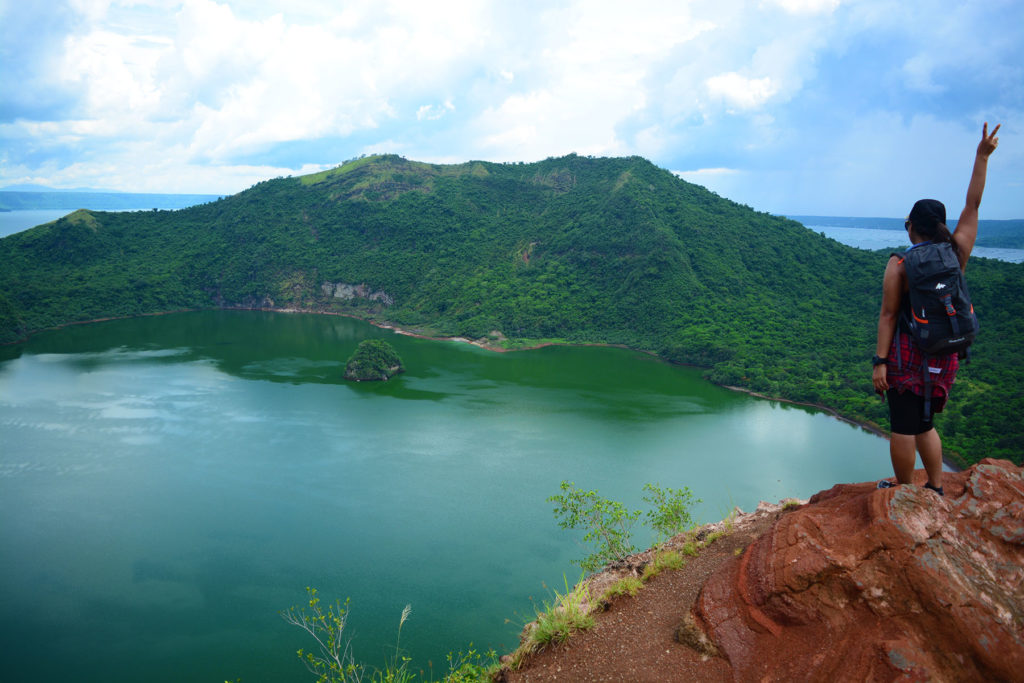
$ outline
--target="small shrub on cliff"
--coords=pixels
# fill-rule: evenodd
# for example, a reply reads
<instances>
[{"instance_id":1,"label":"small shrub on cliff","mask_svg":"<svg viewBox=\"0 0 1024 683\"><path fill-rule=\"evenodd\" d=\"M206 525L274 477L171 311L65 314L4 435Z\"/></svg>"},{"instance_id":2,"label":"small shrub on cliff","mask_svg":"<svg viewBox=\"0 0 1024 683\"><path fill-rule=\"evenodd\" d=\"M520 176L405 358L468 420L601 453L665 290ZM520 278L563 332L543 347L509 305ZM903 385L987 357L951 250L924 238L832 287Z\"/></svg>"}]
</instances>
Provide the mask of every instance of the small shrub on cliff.
<instances>
[{"instance_id":1,"label":"small shrub on cliff","mask_svg":"<svg viewBox=\"0 0 1024 683\"><path fill-rule=\"evenodd\" d=\"M307 632L317 644L316 651L310 652L300 649L297 655L309 672L316 676L318 683L352 683L361 681L366 671L365 667L355 661L348 640L345 635L349 605L349 600L328 604L325 611L316 588L306 587L309 599L306 607L294 606L279 613L287 623L298 627ZM415 674L410 671L410 659L401 654L400 641L402 628L411 613L411 605L406 605L401 614L393 659L385 664L385 668L371 672L371 680L392 683L404 683L415 679Z\"/></svg>"},{"instance_id":2,"label":"small shrub on cliff","mask_svg":"<svg viewBox=\"0 0 1024 683\"><path fill-rule=\"evenodd\" d=\"M693 526L693 521L690 514L690 508L693 504L703 502L699 499L694 501L690 490L687 486L681 489L663 488L656 484L647 483L643 488L648 494L643 496L644 501L652 505L652 509L648 511L646 516L650 527L657 532L663 541L687 530Z\"/></svg>"},{"instance_id":3,"label":"small shrub on cliff","mask_svg":"<svg viewBox=\"0 0 1024 683\"><path fill-rule=\"evenodd\" d=\"M583 540L597 545L597 551L581 560L572 561L587 571L596 571L608 563L623 560L637 549L631 543L631 529L641 515L640 511L629 510L621 503L604 498L595 491L584 491L577 488L573 482L563 481L561 485L562 494L549 497L546 501L557 503L554 513L559 519L559 526L565 529L575 529L581 527L588 529Z\"/></svg>"},{"instance_id":4,"label":"small shrub on cliff","mask_svg":"<svg viewBox=\"0 0 1024 683\"><path fill-rule=\"evenodd\" d=\"M355 661L349 640L345 635L350 600L323 606L315 588L307 587L308 603L304 606L294 606L280 612L285 621L306 631L316 643L315 651L298 650L298 657L319 683L356 683L367 678L372 683L409 683L417 679L417 674L412 671L411 659L403 655L400 643L402 628L411 613L411 605L406 605L401 614L393 657L380 668L368 667ZM500 667L497 654L493 649L481 654L470 644L470 650L446 655L450 671L441 679L445 683L464 683L489 682ZM575 595L574 591L561 598L566 600Z\"/></svg>"},{"instance_id":5,"label":"small shrub on cliff","mask_svg":"<svg viewBox=\"0 0 1024 683\"><path fill-rule=\"evenodd\" d=\"M597 550L583 559L571 561L588 571L595 571L610 563L624 560L637 549L631 543L631 529L641 515L640 511L630 510L620 503L600 496L597 491L584 491L577 488L573 482L563 481L561 485L562 494L549 497L546 501L559 503L553 512L559 520L559 526L566 529L586 528L584 541L596 544ZM663 541L689 529L693 524L689 508L695 502L688 487L680 489L665 488L649 483L643 487L647 494L642 498L652 506L646 516L649 525Z\"/></svg>"},{"instance_id":6,"label":"small shrub on cliff","mask_svg":"<svg viewBox=\"0 0 1024 683\"><path fill-rule=\"evenodd\" d=\"M490 683L493 679L493 675L501 668L497 653L493 648L481 654L470 643L470 648L467 652L449 653L447 657L450 673L443 679L445 683L476 683L483 682Z\"/></svg>"},{"instance_id":7,"label":"small shrub on cliff","mask_svg":"<svg viewBox=\"0 0 1024 683\"><path fill-rule=\"evenodd\" d=\"M339 602L329 604L325 610L315 588L306 587L309 598L308 608L295 606L281 612L282 618L288 623L304 630L314 638L318 646L316 652L308 652L302 649L298 650L297 655L309 671L321 681L333 683L343 683L360 680L363 674L363 667L356 663L344 635L347 620L349 601L345 601L344 606Z\"/></svg>"}]
</instances>

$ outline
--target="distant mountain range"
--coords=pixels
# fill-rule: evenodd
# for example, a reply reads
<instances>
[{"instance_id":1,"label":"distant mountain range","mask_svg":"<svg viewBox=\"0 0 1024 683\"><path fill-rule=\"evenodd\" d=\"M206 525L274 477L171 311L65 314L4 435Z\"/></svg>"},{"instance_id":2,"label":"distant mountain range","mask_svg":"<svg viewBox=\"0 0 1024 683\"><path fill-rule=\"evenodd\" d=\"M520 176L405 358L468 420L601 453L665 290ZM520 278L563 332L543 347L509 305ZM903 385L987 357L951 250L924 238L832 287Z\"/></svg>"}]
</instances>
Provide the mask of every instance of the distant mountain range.
<instances>
[{"instance_id":1,"label":"distant mountain range","mask_svg":"<svg viewBox=\"0 0 1024 683\"><path fill-rule=\"evenodd\" d=\"M93 190L56 190L36 185L18 185L0 189L0 211L27 210L73 210L82 208L102 210L178 209L217 200L220 195L188 194L129 193Z\"/></svg>"},{"instance_id":2,"label":"distant mountain range","mask_svg":"<svg viewBox=\"0 0 1024 683\"><path fill-rule=\"evenodd\" d=\"M460 336L494 347L519 348L544 342L611 343L652 351L668 360L702 366L710 380L775 397L826 406L866 424L884 425L888 416L869 381L886 253L850 248L788 219L753 210L683 180L641 158L595 158L573 155L532 163L425 164L389 155L368 157L313 175L264 181L239 194L176 211L109 212L80 210L53 222L0 238L0 344L41 329L84 320L198 308L260 308L343 313L433 336ZM1020 457L1024 450L1024 398L1017 389L1024 384L1024 266L980 258L969 268L968 281L983 331L943 418L947 447L967 463L986 457Z\"/></svg>"},{"instance_id":3,"label":"distant mountain range","mask_svg":"<svg viewBox=\"0 0 1024 683\"><path fill-rule=\"evenodd\" d=\"M0 187L0 192L10 191L25 192L56 192L61 193L70 192L93 193L112 193L117 191L104 189L90 188L54 188L46 185L26 183L27 184L16 184Z\"/></svg>"}]
</instances>

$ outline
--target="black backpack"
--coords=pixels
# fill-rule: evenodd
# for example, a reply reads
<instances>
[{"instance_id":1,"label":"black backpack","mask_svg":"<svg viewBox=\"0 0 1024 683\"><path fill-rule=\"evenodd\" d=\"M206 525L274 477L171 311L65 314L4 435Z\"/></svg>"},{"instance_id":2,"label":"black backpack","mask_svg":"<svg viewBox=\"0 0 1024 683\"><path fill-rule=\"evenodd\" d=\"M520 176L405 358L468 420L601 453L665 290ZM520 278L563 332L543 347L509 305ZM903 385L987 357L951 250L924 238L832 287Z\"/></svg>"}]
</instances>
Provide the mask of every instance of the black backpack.
<instances>
[{"instance_id":1,"label":"black backpack","mask_svg":"<svg viewBox=\"0 0 1024 683\"><path fill-rule=\"evenodd\" d=\"M960 265L950 242L922 244L898 255L902 258L909 286L908 292L909 304L903 306L900 319L901 328L912 336L916 344L927 356L938 356L957 353L963 358L976 337L979 328Z\"/></svg>"}]
</instances>

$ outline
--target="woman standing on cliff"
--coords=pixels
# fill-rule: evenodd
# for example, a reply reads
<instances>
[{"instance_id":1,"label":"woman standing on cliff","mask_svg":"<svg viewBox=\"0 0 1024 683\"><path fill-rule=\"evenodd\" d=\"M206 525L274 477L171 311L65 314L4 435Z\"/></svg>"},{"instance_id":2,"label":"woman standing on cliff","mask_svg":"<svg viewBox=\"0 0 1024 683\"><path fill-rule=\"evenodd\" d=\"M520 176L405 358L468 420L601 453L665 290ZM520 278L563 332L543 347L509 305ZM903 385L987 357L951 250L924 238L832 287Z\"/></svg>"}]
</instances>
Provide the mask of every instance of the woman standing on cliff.
<instances>
[{"instance_id":1,"label":"woman standing on cliff","mask_svg":"<svg viewBox=\"0 0 1024 683\"><path fill-rule=\"evenodd\" d=\"M909 334L895 334L901 308L907 298L908 282L902 259L893 254L888 263L883 277L883 292L872 378L876 392L887 395L891 426L890 455L897 484L910 484L918 452L928 476L927 487L942 495L942 442L932 423L934 413L942 410L958 369L958 354L927 358L931 378L930 401L926 401L923 377L925 358ZM965 268L977 237L978 211L985 185L988 159L998 144L997 133L1001 124L996 126L989 135L986 122L977 150L964 208L961 213L955 231L951 234L946 225L945 206L937 200L923 199L915 204L905 224L912 245L908 251L931 242L951 242L961 269ZM880 489L896 485L886 479L878 483Z\"/></svg>"}]
</instances>

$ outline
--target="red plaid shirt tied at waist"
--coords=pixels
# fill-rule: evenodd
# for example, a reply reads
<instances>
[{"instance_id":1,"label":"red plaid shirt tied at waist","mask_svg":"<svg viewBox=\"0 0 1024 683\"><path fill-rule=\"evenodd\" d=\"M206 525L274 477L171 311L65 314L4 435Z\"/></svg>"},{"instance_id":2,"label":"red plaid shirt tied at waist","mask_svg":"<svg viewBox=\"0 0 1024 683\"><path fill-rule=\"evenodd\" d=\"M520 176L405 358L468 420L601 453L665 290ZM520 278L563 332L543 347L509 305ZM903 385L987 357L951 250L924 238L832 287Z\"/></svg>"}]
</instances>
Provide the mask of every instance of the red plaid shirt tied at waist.
<instances>
[{"instance_id":1,"label":"red plaid shirt tied at waist","mask_svg":"<svg viewBox=\"0 0 1024 683\"><path fill-rule=\"evenodd\" d=\"M918 395L924 396L925 377L924 372L925 356L914 342L912 337L897 327L887 360L887 380L889 385L901 393L908 390ZM954 353L949 355L928 357L928 374L931 380L931 397L936 412L941 412L955 379L959 365L958 355Z\"/></svg>"}]
</instances>

